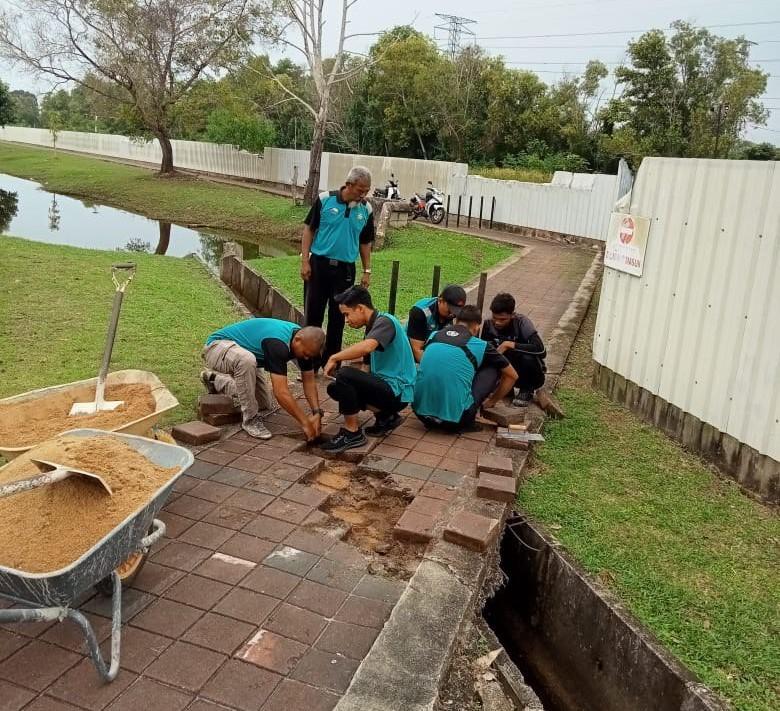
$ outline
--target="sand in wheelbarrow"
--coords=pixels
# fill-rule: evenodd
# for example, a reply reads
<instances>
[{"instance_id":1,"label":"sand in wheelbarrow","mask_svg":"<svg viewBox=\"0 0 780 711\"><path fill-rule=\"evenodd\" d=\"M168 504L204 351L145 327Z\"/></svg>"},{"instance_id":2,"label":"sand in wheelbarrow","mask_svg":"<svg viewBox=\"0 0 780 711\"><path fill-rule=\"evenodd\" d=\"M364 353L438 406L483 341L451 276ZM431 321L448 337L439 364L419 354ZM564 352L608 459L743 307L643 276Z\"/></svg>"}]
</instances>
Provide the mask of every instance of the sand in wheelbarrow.
<instances>
[{"instance_id":1,"label":"sand in wheelbarrow","mask_svg":"<svg viewBox=\"0 0 780 711\"><path fill-rule=\"evenodd\" d=\"M81 427L111 430L153 413L157 407L149 385L141 384L123 384L106 387L105 399L124 401L123 405L113 411L106 411L89 415L68 415L74 402L89 402L95 399L95 386L83 386L30 401L0 406L0 444L9 447L24 447L42 442L64 431Z\"/></svg>"},{"instance_id":2,"label":"sand in wheelbarrow","mask_svg":"<svg viewBox=\"0 0 780 711\"><path fill-rule=\"evenodd\" d=\"M69 565L91 548L118 524L150 500L158 489L178 472L178 468L166 468L155 465L126 443L111 437L80 438L63 436L44 443L17 458L0 471L0 484L21 479L36 473L37 469L29 461L31 457L62 463L102 475L113 489L113 496L109 496L92 483L74 477L55 484L0 499L0 565L31 573L44 573L58 570Z\"/></svg>"}]
</instances>

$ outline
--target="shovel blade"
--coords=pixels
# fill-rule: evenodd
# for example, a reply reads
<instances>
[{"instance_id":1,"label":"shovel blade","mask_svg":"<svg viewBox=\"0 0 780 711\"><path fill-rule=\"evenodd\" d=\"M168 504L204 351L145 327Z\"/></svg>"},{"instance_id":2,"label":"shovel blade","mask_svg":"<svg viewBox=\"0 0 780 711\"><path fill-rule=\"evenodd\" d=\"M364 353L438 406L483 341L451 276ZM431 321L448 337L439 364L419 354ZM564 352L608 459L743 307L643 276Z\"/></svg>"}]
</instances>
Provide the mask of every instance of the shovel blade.
<instances>
[{"instance_id":1,"label":"shovel blade","mask_svg":"<svg viewBox=\"0 0 780 711\"><path fill-rule=\"evenodd\" d=\"M62 472L66 475L62 478L76 477L83 478L95 483L111 496L113 492L109 484L104 480L102 476L96 473L82 470L60 463L37 459L30 459L31 463L35 465L43 474L58 473Z\"/></svg>"},{"instance_id":2,"label":"shovel blade","mask_svg":"<svg viewBox=\"0 0 780 711\"><path fill-rule=\"evenodd\" d=\"M81 415L96 414L97 412L112 411L124 404L124 401L104 401L100 403L95 401L91 402L75 403L74 402L69 413L70 416Z\"/></svg>"}]
</instances>

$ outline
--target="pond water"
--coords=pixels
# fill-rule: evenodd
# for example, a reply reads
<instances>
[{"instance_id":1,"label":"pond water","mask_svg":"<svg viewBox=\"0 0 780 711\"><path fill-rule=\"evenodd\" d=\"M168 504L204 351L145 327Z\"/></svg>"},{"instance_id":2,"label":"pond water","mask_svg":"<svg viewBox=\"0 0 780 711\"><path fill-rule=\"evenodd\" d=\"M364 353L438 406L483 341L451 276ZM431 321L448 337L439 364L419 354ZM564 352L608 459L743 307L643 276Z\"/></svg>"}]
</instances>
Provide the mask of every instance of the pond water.
<instances>
[{"instance_id":1,"label":"pond water","mask_svg":"<svg viewBox=\"0 0 780 711\"><path fill-rule=\"evenodd\" d=\"M0 173L0 234L8 234L36 241L99 249L144 252L180 257L195 254L212 267L218 265L224 242L229 240L241 243L247 259L263 256L278 256L295 252L295 246L281 240L253 241L224 232L194 230L178 225L150 219L141 215L102 205L49 192L38 183Z\"/></svg>"}]
</instances>

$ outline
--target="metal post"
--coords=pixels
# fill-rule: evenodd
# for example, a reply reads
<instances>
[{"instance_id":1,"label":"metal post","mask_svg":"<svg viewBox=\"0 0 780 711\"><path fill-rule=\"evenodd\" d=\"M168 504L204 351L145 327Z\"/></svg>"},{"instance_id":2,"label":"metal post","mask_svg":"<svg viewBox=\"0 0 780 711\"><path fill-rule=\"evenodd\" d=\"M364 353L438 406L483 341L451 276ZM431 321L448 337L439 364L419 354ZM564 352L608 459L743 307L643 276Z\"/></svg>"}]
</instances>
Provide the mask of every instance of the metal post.
<instances>
[{"instance_id":1,"label":"metal post","mask_svg":"<svg viewBox=\"0 0 780 711\"><path fill-rule=\"evenodd\" d=\"M470 227L471 218L472 212L472 208L473 196L469 196L468 220L467 226Z\"/></svg>"},{"instance_id":2,"label":"metal post","mask_svg":"<svg viewBox=\"0 0 780 711\"><path fill-rule=\"evenodd\" d=\"M496 203L496 199L494 195L492 198L491 210L490 219L490 223L489 225L492 230L493 227L493 222Z\"/></svg>"},{"instance_id":3,"label":"metal post","mask_svg":"<svg viewBox=\"0 0 780 711\"><path fill-rule=\"evenodd\" d=\"M392 267L390 289L388 307L389 314L395 315L398 281L400 262L395 259L392 263Z\"/></svg>"},{"instance_id":4,"label":"metal post","mask_svg":"<svg viewBox=\"0 0 780 711\"><path fill-rule=\"evenodd\" d=\"M445 221L445 227L449 227L448 226L450 207L450 199L451 197L448 193L447 200L446 208Z\"/></svg>"},{"instance_id":5,"label":"metal post","mask_svg":"<svg viewBox=\"0 0 780 711\"><path fill-rule=\"evenodd\" d=\"M477 298L477 307L482 311L484 304L485 295L487 282L487 272L482 272L480 275Z\"/></svg>"},{"instance_id":6,"label":"metal post","mask_svg":"<svg viewBox=\"0 0 780 711\"><path fill-rule=\"evenodd\" d=\"M456 227L459 227L459 223L461 212L461 210L462 196L459 196L458 201L458 208L456 222Z\"/></svg>"},{"instance_id":7,"label":"metal post","mask_svg":"<svg viewBox=\"0 0 780 711\"><path fill-rule=\"evenodd\" d=\"M484 196L480 197L479 217L478 226L480 230L482 227L482 218L483 210Z\"/></svg>"},{"instance_id":8,"label":"metal post","mask_svg":"<svg viewBox=\"0 0 780 711\"><path fill-rule=\"evenodd\" d=\"M435 265L433 271L433 277L431 291L431 295L435 297L439 295L440 282L441 268L439 265Z\"/></svg>"}]
</instances>

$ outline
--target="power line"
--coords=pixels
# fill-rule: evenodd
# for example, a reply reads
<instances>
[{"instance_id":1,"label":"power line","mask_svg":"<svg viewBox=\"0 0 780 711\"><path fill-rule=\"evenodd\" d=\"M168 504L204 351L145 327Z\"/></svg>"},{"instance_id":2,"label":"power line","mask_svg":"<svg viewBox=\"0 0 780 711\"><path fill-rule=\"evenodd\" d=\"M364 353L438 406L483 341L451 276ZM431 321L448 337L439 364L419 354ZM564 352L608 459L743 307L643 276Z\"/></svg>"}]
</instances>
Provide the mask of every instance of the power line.
<instances>
[{"instance_id":1,"label":"power line","mask_svg":"<svg viewBox=\"0 0 780 711\"><path fill-rule=\"evenodd\" d=\"M437 17L441 18L445 24L435 26L434 30L438 29L448 33L448 53L453 60L456 57L460 48L460 43L462 35L467 35L475 38L475 32L467 26L476 24L476 21L465 17L439 13L435 13Z\"/></svg>"},{"instance_id":2,"label":"power line","mask_svg":"<svg viewBox=\"0 0 780 711\"><path fill-rule=\"evenodd\" d=\"M528 60L526 61L510 61L504 63L511 65L569 65L573 64L586 66L589 63L581 60L554 61L544 61ZM593 61L597 61L608 66L627 66L626 62L607 61L597 60L590 60ZM780 58L776 59L766 59L748 60L752 62L780 62Z\"/></svg>"}]
</instances>

